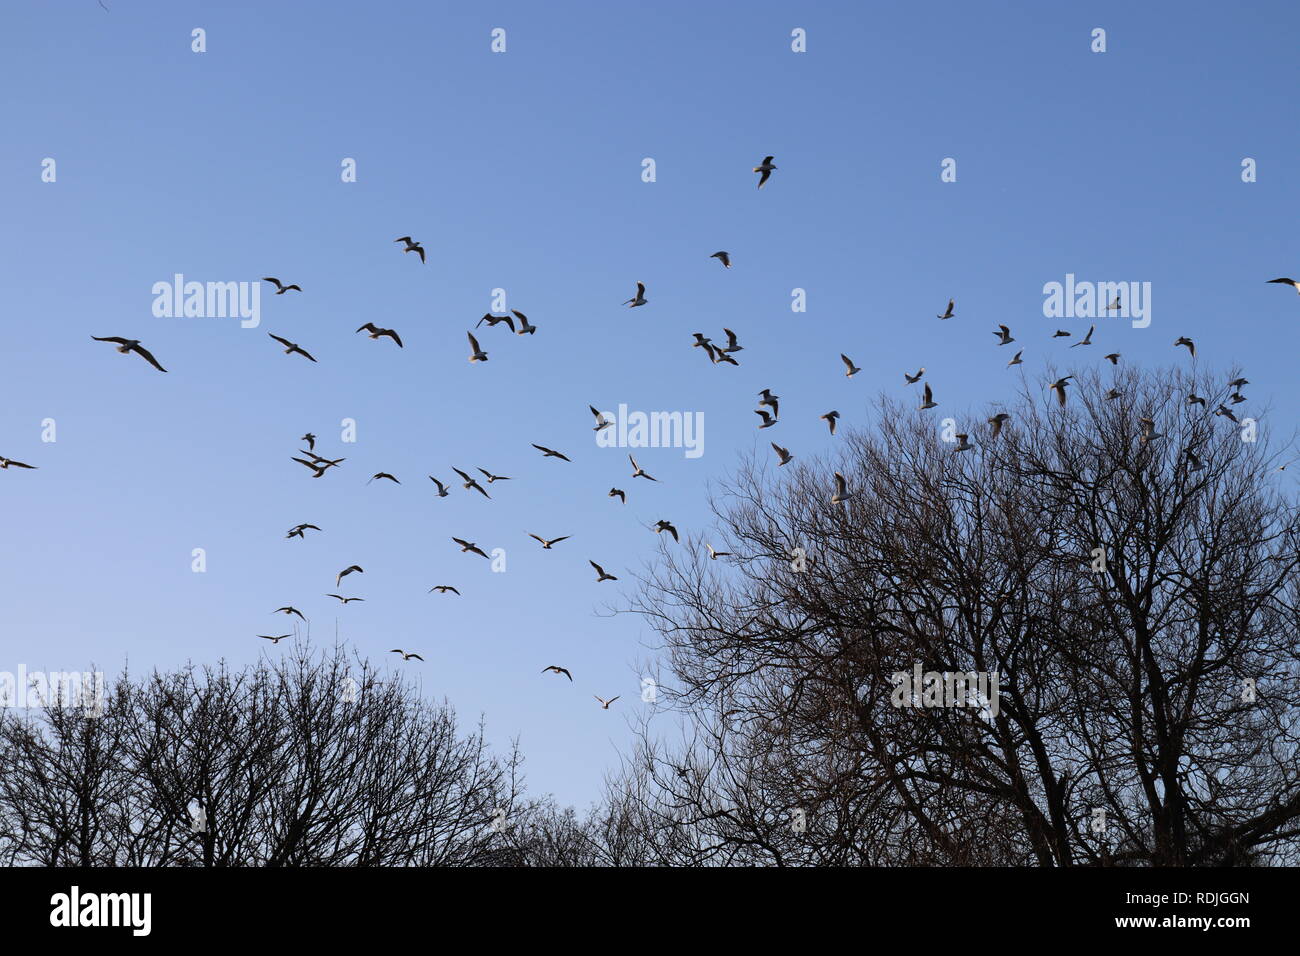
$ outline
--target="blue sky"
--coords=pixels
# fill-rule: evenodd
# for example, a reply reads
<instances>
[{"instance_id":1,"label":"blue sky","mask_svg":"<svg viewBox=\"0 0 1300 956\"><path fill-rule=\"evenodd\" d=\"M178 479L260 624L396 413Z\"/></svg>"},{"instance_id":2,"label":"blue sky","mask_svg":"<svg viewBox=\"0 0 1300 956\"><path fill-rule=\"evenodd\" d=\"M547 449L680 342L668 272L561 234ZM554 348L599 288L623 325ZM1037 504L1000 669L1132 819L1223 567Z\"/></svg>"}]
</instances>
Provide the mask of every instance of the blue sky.
<instances>
[{"instance_id":1,"label":"blue sky","mask_svg":"<svg viewBox=\"0 0 1300 956\"><path fill-rule=\"evenodd\" d=\"M318 641L339 635L378 660L400 645L427 658L406 668L499 743L520 735L531 787L580 804L595 798L640 708L639 666L655 636L643 620L607 612L660 542L645 526L666 517L688 534L705 531L707 485L771 438L808 458L830 447L820 413L838 408L844 426L870 425L870 403L922 364L948 414L1009 394L1019 378L989 332L1010 324L1032 376L1047 362L1093 364L1112 349L1145 366L1186 360L1172 340L1192 335L1206 364L1244 365L1254 401L1273 403L1273 427L1291 433L1298 412L1288 369L1300 338L1300 299L1268 278L1300 274L1294 235L1300 143L1288 106L1295 83L1296 9L1283 4L989 4L205 3L68 0L6 5L0 39L5 134L0 156L0 275L7 293L0 454L41 467L0 472L2 669L163 667L276 653L253 635L286 631L278 605L301 606ZM645 448L636 457L660 482L631 481L624 450L596 448L587 406L619 406L705 414L705 454ZM1151 326L1101 318L1092 350L1049 340L1057 326L1082 334L1089 322L1044 318L1042 285L1065 278L1152 283ZM179 272L196 281L243 281L274 274L306 290L263 300L258 329L230 318L155 318L151 287ZM471 366L465 336L500 287L540 330L531 338L478 329L491 361ZM425 474L451 481L453 466L514 476L486 501L459 488L436 500ZM720 338L723 325L741 334L740 368L713 366L689 343L695 330ZM346 465L317 482L289 459L306 430ZM139 337L170 371L165 375L89 336ZM781 425L758 432L754 393L767 386L782 396ZM505 574L451 545L452 534L507 551ZM363 565L341 591L367 599L343 608L327 597L339 568ZM352 334L366 320L400 331L406 349ZM301 342L320 364L281 354L267 331ZM770 153L779 168L761 192L750 168ZM425 244L426 267L391 241L408 233ZM289 526L310 520L326 530L303 541L284 539ZM639 279L648 284L647 307L621 309ZM588 557L624 580L596 586ZM573 464L542 459L530 442L563 450ZM526 534L573 538L544 553ZM575 684L538 672L552 662L571 668ZM357 420L358 442L340 442L341 419ZM340 182L342 158L357 160L357 183ZM1241 182L1242 158L1258 161L1258 182ZM1094 27L1107 30L1107 53L1089 51ZM957 182L939 181L943 158L957 160ZM792 29L807 30L807 53L790 51ZM191 572L191 549L206 549L208 571ZM842 375L841 350L863 369L852 381ZM505 29L507 52L491 53L490 30ZM792 289L806 289L807 312L791 312ZM206 30L207 53L191 52L193 28ZM40 181L44 158L57 160L57 182ZM57 421L57 443L40 441L45 418ZM656 160L657 182L641 181L643 158ZM734 256L729 272L708 256L722 248ZM605 496L614 484L629 491L626 507ZM404 482L365 484L380 469ZM604 713L591 695L623 697ZM956 319L933 317L955 296ZM426 594L446 582L463 597Z\"/></svg>"}]
</instances>

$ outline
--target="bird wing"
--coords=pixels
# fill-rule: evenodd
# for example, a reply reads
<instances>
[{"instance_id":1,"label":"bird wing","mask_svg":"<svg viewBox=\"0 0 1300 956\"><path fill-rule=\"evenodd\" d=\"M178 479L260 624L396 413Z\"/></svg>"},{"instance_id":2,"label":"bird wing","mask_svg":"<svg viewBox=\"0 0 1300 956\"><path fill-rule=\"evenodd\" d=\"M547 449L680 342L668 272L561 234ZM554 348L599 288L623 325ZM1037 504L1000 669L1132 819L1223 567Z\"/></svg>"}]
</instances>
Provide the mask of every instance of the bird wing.
<instances>
[{"instance_id":1,"label":"bird wing","mask_svg":"<svg viewBox=\"0 0 1300 956\"><path fill-rule=\"evenodd\" d=\"M479 345L472 333L467 333L468 339L474 353L479 353L481 350Z\"/></svg>"},{"instance_id":2,"label":"bird wing","mask_svg":"<svg viewBox=\"0 0 1300 956\"><path fill-rule=\"evenodd\" d=\"M92 336L92 339L99 341L113 342L119 344L126 344L128 340L121 337L100 337Z\"/></svg>"},{"instance_id":3,"label":"bird wing","mask_svg":"<svg viewBox=\"0 0 1300 956\"><path fill-rule=\"evenodd\" d=\"M136 345L131 348L144 358L147 362L160 371L165 372L168 371L161 366L154 356L146 349L142 346Z\"/></svg>"}]
</instances>

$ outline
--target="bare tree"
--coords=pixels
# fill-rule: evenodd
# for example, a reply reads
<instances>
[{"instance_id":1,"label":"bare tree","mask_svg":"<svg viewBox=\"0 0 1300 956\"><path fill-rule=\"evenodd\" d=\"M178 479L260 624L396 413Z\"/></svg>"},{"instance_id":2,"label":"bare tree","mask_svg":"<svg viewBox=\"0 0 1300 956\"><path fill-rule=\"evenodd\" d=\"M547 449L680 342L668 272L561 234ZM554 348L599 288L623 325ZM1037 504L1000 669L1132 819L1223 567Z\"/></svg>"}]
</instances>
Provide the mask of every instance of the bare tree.
<instances>
[{"instance_id":1,"label":"bare tree","mask_svg":"<svg viewBox=\"0 0 1300 956\"><path fill-rule=\"evenodd\" d=\"M611 789L609 809L634 822L637 862L720 864L837 864L1222 865L1300 861L1300 649L1296 573L1300 560L1300 513L1267 451L1261 416L1216 414L1233 389L1207 373L1114 371L1076 374L1063 407L1043 382L957 426L975 445L964 450L926 414L882 398L876 428L840 434L838 454L778 469L766 460L746 460L713 503L730 562L708 560L696 535L683 550L664 545L633 606L658 629L672 677L663 693L682 723L683 740L667 747L651 729ZM978 694L960 681L911 683L916 672L985 678ZM845 475L850 499L832 504L835 471ZM1000 411L1010 416L996 438L986 420Z\"/></svg>"}]
</instances>

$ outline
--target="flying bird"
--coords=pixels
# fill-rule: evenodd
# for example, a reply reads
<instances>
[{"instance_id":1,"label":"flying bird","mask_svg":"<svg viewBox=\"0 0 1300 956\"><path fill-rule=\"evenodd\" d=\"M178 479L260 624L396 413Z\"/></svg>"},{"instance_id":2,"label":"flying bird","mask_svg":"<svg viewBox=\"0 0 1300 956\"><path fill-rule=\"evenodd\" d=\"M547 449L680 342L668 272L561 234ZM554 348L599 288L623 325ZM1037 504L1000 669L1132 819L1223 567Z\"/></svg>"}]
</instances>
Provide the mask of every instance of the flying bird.
<instances>
[{"instance_id":1,"label":"flying bird","mask_svg":"<svg viewBox=\"0 0 1300 956\"><path fill-rule=\"evenodd\" d=\"M1091 345L1091 337L1096 328L1095 324L1090 326L1090 327L1084 338L1069 347L1071 348Z\"/></svg>"},{"instance_id":2,"label":"flying bird","mask_svg":"<svg viewBox=\"0 0 1300 956\"><path fill-rule=\"evenodd\" d=\"M709 553L711 560L717 560L718 557L727 556L733 556L731 552L722 552L716 551L711 545L706 542L706 547Z\"/></svg>"},{"instance_id":3,"label":"flying bird","mask_svg":"<svg viewBox=\"0 0 1300 956\"><path fill-rule=\"evenodd\" d=\"M1144 444L1155 439L1164 437L1164 435L1156 431L1153 419L1147 417L1143 417L1138 419L1142 427L1142 433L1139 437L1139 442Z\"/></svg>"},{"instance_id":4,"label":"flying bird","mask_svg":"<svg viewBox=\"0 0 1300 956\"><path fill-rule=\"evenodd\" d=\"M1184 336L1178 338L1174 343L1175 347L1182 346L1186 346L1188 349L1191 357L1195 359L1195 343L1189 338Z\"/></svg>"},{"instance_id":5,"label":"flying bird","mask_svg":"<svg viewBox=\"0 0 1300 956\"><path fill-rule=\"evenodd\" d=\"M619 580L616 576L606 573L602 566L589 559L589 563L596 571L598 575L596 584L607 580L614 581Z\"/></svg>"},{"instance_id":6,"label":"flying bird","mask_svg":"<svg viewBox=\"0 0 1300 956\"><path fill-rule=\"evenodd\" d=\"M463 480L463 487L467 490L477 490L485 497L490 499L491 497L481 485L471 476L457 468L453 467L453 471L457 473ZM439 485L440 489L443 486Z\"/></svg>"},{"instance_id":7,"label":"flying bird","mask_svg":"<svg viewBox=\"0 0 1300 956\"><path fill-rule=\"evenodd\" d=\"M552 449L542 446L536 444L532 444L532 447L544 453L543 454L544 458L555 457L570 463L571 460L561 453Z\"/></svg>"},{"instance_id":8,"label":"flying bird","mask_svg":"<svg viewBox=\"0 0 1300 956\"><path fill-rule=\"evenodd\" d=\"M1071 332L1064 330L1058 330L1054 331L1053 338L1062 337L1071 337Z\"/></svg>"},{"instance_id":9,"label":"flying bird","mask_svg":"<svg viewBox=\"0 0 1300 956\"><path fill-rule=\"evenodd\" d=\"M436 591L444 594L449 592L460 596L458 589L453 586L439 585L430 588L428 593L432 593Z\"/></svg>"},{"instance_id":10,"label":"flying bird","mask_svg":"<svg viewBox=\"0 0 1300 956\"><path fill-rule=\"evenodd\" d=\"M1008 413L1002 412L986 420L992 427L992 433L991 438L995 439L999 436L1004 425L1011 419Z\"/></svg>"},{"instance_id":11,"label":"flying bird","mask_svg":"<svg viewBox=\"0 0 1300 956\"><path fill-rule=\"evenodd\" d=\"M718 259L724 266L724 267L729 269L731 266L731 262L729 253L725 251L717 251L709 257Z\"/></svg>"},{"instance_id":12,"label":"flying bird","mask_svg":"<svg viewBox=\"0 0 1300 956\"><path fill-rule=\"evenodd\" d=\"M904 376L908 385L914 384L922 378L925 372L925 367L921 367L915 375L909 375L905 372Z\"/></svg>"},{"instance_id":13,"label":"flying bird","mask_svg":"<svg viewBox=\"0 0 1300 956\"><path fill-rule=\"evenodd\" d=\"M274 644L291 636L288 633L283 635L274 636L268 635L257 635L259 638L269 640Z\"/></svg>"},{"instance_id":14,"label":"flying bird","mask_svg":"<svg viewBox=\"0 0 1300 956\"><path fill-rule=\"evenodd\" d=\"M1060 406L1065 406L1066 402L1066 388L1070 381L1074 376L1070 375L1062 378L1051 384L1048 389L1055 391Z\"/></svg>"},{"instance_id":15,"label":"flying bird","mask_svg":"<svg viewBox=\"0 0 1300 956\"><path fill-rule=\"evenodd\" d=\"M923 404L919 406L921 410L937 407L937 403L933 401L931 386L927 382L924 387L923 400Z\"/></svg>"},{"instance_id":16,"label":"flying bird","mask_svg":"<svg viewBox=\"0 0 1300 956\"><path fill-rule=\"evenodd\" d=\"M596 424L593 430L598 432L614 424L614 423L605 417L602 412L598 410L593 406L588 406L596 421Z\"/></svg>"},{"instance_id":17,"label":"flying bird","mask_svg":"<svg viewBox=\"0 0 1300 956\"><path fill-rule=\"evenodd\" d=\"M1106 311L1115 311L1121 309L1120 297L1117 293L1114 301L1106 306Z\"/></svg>"},{"instance_id":18,"label":"flying bird","mask_svg":"<svg viewBox=\"0 0 1300 956\"><path fill-rule=\"evenodd\" d=\"M1222 404L1220 404L1214 413L1219 416L1225 417L1235 423L1240 423L1234 414Z\"/></svg>"},{"instance_id":19,"label":"flying bird","mask_svg":"<svg viewBox=\"0 0 1300 956\"><path fill-rule=\"evenodd\" d=\"M472 333L467 332L467 337L472 350L468 360L472 363L479 362L486 362L488 359L488 354L481 349L478 342Z\"/></svg>"},{"instance_id":20,"label":"flying bird","mask_svg":"<svg viewBox=\"0 0 1300 956\"><path fill-rule=\"evenodd\" d=\"M777 423L777 419L775 418L768 412L760 409L761 410L755 410L755 414L761 416L762 422L758 427L761 429L769 427Z\"/></svg>"},{"instance_id":21,"label":"flying bird","mask_svg":"<svg viewBox=\"0 0 1300 956\"><path fill-rule=\"evenodd\" d=\"M680 541L677 529L667 520L661 519L656 524L654 529L656 533L660 533L667 531L672 534L676 543Z\"/></svg>"},{"instance_id":22,"label":"flying bird","mask_svg":"<svg viewBox=\"0 0 1300 956\"><path fill-rule=\"evenodd\" d=\"M615 697L608 700L603 699L596 695L593 695L596 700L602 705L602 709L608 710L610 705L621 697L621 695Z\"/></svg>"},{"instance_id":23,"label":"flying bird","mask_svg":"<svg viewBox=\"0 0 1300 956\"><path fill-rule=\"evenodd\" d=\"M1110 353L1104 356L1105 359L1111 362L1112 365L1117 365L1118 361L1121 356L1121 353Z\"/></svg>"},{"instance_id":24,"label":"flying bird","mask_svg":"<svg viewBox=\"0 0 1300 956\"><path fill-rule=\"evenodd\" d=\"M394 476L392 474L380 471L382 472L375 473L367 483L368 484L378 479L386 479L400 485L400 481Z\"/></svg>"},{"instance_id":25,"label":"flying bird","mask_svg":"<svg viewBox=\"0 0 1300 956\"><path fill-rule=\"evenodd\" d=\"M845 354L841 353L840 357L846 368L845 376L850 378L857 373L861 371L861 369L855 366L853 363Z\"/></svg>"},{"instance_id":26,"label":"flying bird","mask_svg":"<svg viewBox=\"0 0 1300 956\"><path fill-rule=\"evenodd\" d=\"M736 332L725 327L723 331L729 341L726 347L719 350L724 353L731 353L743 350L743 346L739 346Z\"/></svg>"},{"instance_id":27,"label":"flying bird","mask_svg":"<svg viewBox=\"0 0 1300 956\"><path fill-rule=\"evenodd\" d=\"M308 443L309 450L314 451L314 445L317 436L309 432L300 438L299 440Z\"/></svg>"},{"instance_id":28,"label":"flying bird","mask_svg":"<svg viewBox=\"0 0 1300 956\"><path fill-rule=\"evenodd\" d=\"M1193 392L1188 395L1186 402L1188 404L1198 404L1204 407L1208 406L1205 398L1198 396Z\"/></svg>"},{"instance_id":29,"label":"flying bird","mask_svg":"<svg viewBox=\"0 0 1300 956\"><path fill-rule=\"evenodd\" d=\"M753 168L753 172L761 174L758 183L760 190L770 177L772 171L778 168L772 162L774 157L770 155L764 158L761 164Z\"/></svg>"},{"instance_id":30,"label":"flying bird","mask_svg":"<svg viewBox=\"0 0 1300 956\"><path fill-rule=\"evenodd\" d=\"M727 349L722 349L711 346L706 346L706 351L710 356L714 364L728 364L739 367L739 362L729 354Z\"/></svg>"},{"instance_id":31,"label":"flying bird","mask_svg":"<svg viewBox=\"0 0 1300 956\"><path fill-rule=\"evenodd\" d=\"M476 469L485 476L490 484L491 484L499 480L513 480L510 476L501 476L495 475L480 467Z\"/></svg>"},{"instance_id":32,"label":"flying bird","mask_svg":"<svg viewBox=\"0 0 1300 956\"><path fill-rule=\"evenodd\" d=\"M998 330L993 332L992 334L999 336L1000 340L998 344L1000 346L1008 344L1016 340L1011 336L1009 327L1005 325L999 325Z\"/></svg>"},{"instance_id":33,"label":"flying bird","mask_svg":"<svg viewBox=\"0 0 1300 956\"><path fill-rule=\"evenodd\" d=\"M633 456L629 454L629 459L634 469L632 476L634 478L640 477L657 482L657 480L644 471L638 464Z\"/></svg>"},{"instance_id":34,"label":"flying bird","mask_svg":"<svg viewBox=\"0 0 1300 956\"><path fill-rule=\"evenodd\" d=\"M832 436L836 435L837 422L840 417L840 412L834 410L819 416L820 420L824 420L828 423L829 431Z\"/></svg>"},{"instance_id":35,"label":"flying bird","mask_svg":"<svg viewBox=\"0 0 1300 956\"><path fill-rule=\"evenodd\" d=\"M413 659L423 661L425 660L418 654L413 652L406 652L401 649L391 649L389 653L396 653L401 655L404 662Z\"/></svg>"},{"instance_id":36,"label":"flying bird","mask_svg":"<svg viewBox=\"0 0 1300 956\"><path fill-rule=\"evenodd\" d=\"M10 459L0 456L0 469L7 469L12 466L13 467L32 470L37 470L38 466L34 466L16 460Z\"/></svg>"},{"instance_id":37,"label":"flying bird","mask_svg":"<svg viewBox=\"0 0 1300 956\"><path fill-rule=\"evenodd\" d=\"M624 505L626 503L626 495L623 490L615 488L611 488L606 497L618 497Z\"/></svg>"},{"instance_id":38,"label":"flying bird","mask_svg":"<svg viewBox=\"0 0 1300 956\"><path fill-rule=\"evenodd\" d=\"M513 319L509 316L496 316L486 312L475 327L479 327L486 321L490 328L498 324L503 323L507 324L513 333L516 331Z\"/></svg>"},{"instance_id":39,"label":"flying bird","mask_svg":"<svg viewBox=\"0 0 1300 956\"><path fill-rule=\"evenodd\" d=\"M344 597L338 594L331 593L324 595L335 598L345 605L348 603L355 601L364 601L364 598L356 597Z\"/></svg>"},{"instance_id":40,"label":"flying bird","mask_svg":"<svg viewBox=\"0 0 1300 956\"><path fill-rule=\"evenodd\" d=\"M955 300L950 298L948 305L944 314L937 314L936 317L940 319L947 319L954 316L954 310Z\"/></svg>"},{"instance_id":41,"label":"flying bird","mask_svg":"<svg viewBox=\"0 0 1300 956\"><path fill-rule=\"evenodd\" d=\"M959 433L955 436L959 441L958 446L953 450L957 452L968 450L975 447L968 442L968 435Z\"/></svg>"},{"instance_id":42,"label":"flying bird","mask_svg":"<svg viewBox=\"0 0 1300 956\"><path fill-rule=\"evenodd\" d=\"M356 332L367 331L371 339L377 339L383 336L389 337L401 348L403 344L398 334L394 330L376 327L373 322L368 322L356 330Z\"/></svg>"},{"instance_id":43,"label":"flying bird","mask_svg":"<svg viewBox=\"0 0 1300 956\"><path fill-rule=\"evenodd\" d=\"M437 497L444 497L448 496L448 490L439 480L430 475L431 476L426 476L437 486Z\"/></svg>"},{"instance_id":44,"label":"flying bird","mask_svg":"<svg viewBox=\"0 0 1300 956\"><path fill-rule=\"evenodd\" d=\"M271 333L267 334L281 344L285 346L285 354L290 354L297 353L302 355L313 362L317 361L312 355L295 343Z\"/></svg>"},{"instance_id":45,"label":"flying bird","mask_svg":"<svg viewBox=\"0 0 1300 956\"><path fill-rule=\"evenodd\" d=\"M558 674L562 674L569 678L572 683L573 679L570 672L565 668L554 665L550 665L543 669L542 673L552 672Z\"/></svg>"},{"instance_id":46,"label":"flying bird","mask_svg":"<svg viewBox=\"0 0 1300 956\"><path fill-rule=\"evenodd\" d=\"M288 291L292 290L301 292L302 290L300 286L296 284L284 285L278 278L272 277L263 277L263 281L267 281L273 284L277 287L276 295L281 295Z\"/></svg>"},{"instance_id":47,"label":"flying bird","mask_svg":"<svg viewBox=\"0 0 1300 956\"><path fill-rule=\"evenodd\" d=\"M1012 359L1007 363L1007 367L1009 367L1023 363L1021 356L1023 355L1023 349L1015 354Z\"/></svg>"},{"instance_id":48,"label":"flying bird","mask_svg":"<svg viewBox=\"0 0 1300 956\"><path fill-rule=\"evenodd\" d=\"M643 296L646 288L644 283L638 281L636 294L631 299L627 300L622 304L634 307L645 305L648 300Z\"/></svg>"},{"instance_id":49,"label":"flying bird","mask_svg":"<svg viewBox=\"0 0 1300 956\"><path fill-rule=\"evenodd\" d=\"M513 314L519 321L519 327L515 330L518 335L530 334L535 334L537 327L530 324L526 316L521 312L517 310L512 310Z\"/></svg>"},{"instance_id":50,"label":"flying bird","mask_svg":"<svg viewBox=\"0 0 1300 956\"><path fill-rule=\"evenodd\" d=\"M336 576L336 588L341 581L341 578L355 572L358 573L364 573L364 569L357 565L352 565L339 572Z\"/></svg>"},{"instance_id":51,"label":"flying bird","mask_svg":"<svg viewBox=\"0 0 1300 956\"><path fill-rule=\"evenodd\" d=\"M486 559L490 559L488 554L478 547L475 543L464 540L453 536L452 540L456 543L461 546L461 552L464 553L470 552L478 554Z\"/></svg>"},{"instance_id":52,"label":"flying bird","mask_svg":"<svg viewBox=\"0 0 1300 956\"><path fill-rule=\"evenodd\" d=\"M305 621L307 621L299 610L291 606L283 606L285 607L278 608L271 613L285 613L286 615L295 614Z\"/></svg>"},{"instance_id":53,"label":"flying bird","mask_svg":"<svg viewBox=\"0 0 1300 956\"><path fill-rule=\"evenodd\" d=\"M789 463L793 458L788 449L781 447L772 441L771 446L777 454L779 458L779 466L783 466Z\"/></svg>"},{"instance_id":54,"label":"flying bird","mask_svg":"<svg viewBox=\"0 0 1300 956\"><path fill-rule=\"evenodd\" d=\"M847 491L847 485L846 480L840 472L835 472L834 474L836 485L836 490L831 499L832 504L842 504L854 496Z\"/></svg>"},{"instance_id":55,"label":"flying bird","mask_svg":"<svg viewBox=\"0 0 1300 956\"><path fill-rule=\"evenodd\" d=\"M1202 470L1204 466L1202 460L1189 449L1184 452L1190 463L1189 471L1194 472Z\"/></svg>"},{"instance_id":56,"label":"flying bird","mask_svg":"<svg viewBox=\"0 0 1300 956\"><path fill-rule=\"evenodd\" d=\"M1123 393L1119 390L1113 388L1108 391L1104 397L1108 401L1121 397Z\"/></svg>"},{"instance_id":57,"label":"flying bird","mask_svg":"<svg viewBox=\"0 0 1300 956\"><path fill-rule=\"evenodd\" d=\"M759 393L760 397L759 406L771 406L774 416L779 417L779 397L771 393L769 389L765 388Z\"/></svg>"},{"instance_id":58,"label":"flying bird","mask_svg":"<svg viewBox=\"0 0 1300 956\"><path fill-rule=\"evenodd\" d=\"M1291 278L1277 278L1267 281L1270 283L1276 283L1287 284L1296 289L1299 294L1300 292L1300 282Z\"/></svg>"},{"instance_id":59,"label":"flying bird","mask_svg":"<svg viewBox=\"0 0 1300 956\"><path fill-rule=\"evenodd\" d=\"M152 354L140 344L139 340L128 339L121 337L101 337L91 336L94 340L114 343L118 346L117 351L124 354L134 351L159 371L166 372L167 370L161 366Z\"/></svg>"},{"instance_id":60,"label":"flying bird","mask_svg":"<svg viewBox=\"0 0 1300 956\"><path fill-rule=\"evenodd\" d=\"M421 244L415 241L409 236L404 236L394 240L394 242L402 242L406 244L403 250L404 253L417 252L423 265L426 261L426 254L424 249Z\"/></svg>"},{"instance_id":61,"label":"flying bird","mask_svg":"<svg viewBox=\"0 0 1300 956\"><path fill-rule=\"evenodd\" d=\"M298 537L305 539L305 530L314 530L321 531L319 527L309 523L304 523L293 526L287 533L286 538Z\"/></svg>"},{"instance_id":62,"label":"flying bird","mask_svg":"<svg viewBox=\"0 0 1300 956\"><path fill-rule=\"evenodd\" d=\"M534 534L527 535L541 543L544 550L550 550L553 545L567 539L572 536L563 536L553 539L548 540Z\"/></svg>"}]
</instances>

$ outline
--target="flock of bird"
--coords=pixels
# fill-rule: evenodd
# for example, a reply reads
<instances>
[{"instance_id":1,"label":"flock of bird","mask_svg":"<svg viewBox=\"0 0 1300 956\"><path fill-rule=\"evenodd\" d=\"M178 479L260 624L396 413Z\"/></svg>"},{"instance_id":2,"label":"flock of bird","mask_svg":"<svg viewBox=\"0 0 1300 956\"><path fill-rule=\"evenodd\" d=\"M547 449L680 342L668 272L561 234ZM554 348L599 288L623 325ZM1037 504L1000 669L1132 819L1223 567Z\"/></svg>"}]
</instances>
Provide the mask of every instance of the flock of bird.
<instances>
[{"instance_id":1,"label":"flock of bird","mask_svg":"<svg viewBox=\"0 0 1300 956\"><path fill-rule=\"evenodd\" d=\"M316 453L317 436L308 431L299 441L305 446L291 460L304 466L318 480L347 462L345 457L332 458ZM701 348L714 364L739 364L734 354L744 350L735 331L724 327L725 346L696 331L692 347ZM506 315L485 314L474 328L504 326L517 336L533 335L538 331L523 312L512 310ZM117 336L91 336L96 341L112 343L120 354L135 353L159 372L167 371L139 340ZM464 489L492 499L483 482L489 486L514 479L476 467L484 481L458 468L453 468ZM765 388L758 395L759 430L773 427L780 423L780 396ZM353 564L336 573L335 591L325 594L345 605L365 599L339 593L344 578L365 573L361 566ZM389 338L397 348L404 348L399 332L367 322L356 330L374 340ZM856 496L843 474L835 471L830 503L841 506ZM318 360L301 345L269 332L287 355L297 354L314 363ZM1061 407L1065 406L1072 375L1067 375L1048 385ZM471 363L488 362L488 355L472 331L467 331ZM474 542L454 536L450 539L462 552L489 559L490 555ZM427 262L425 247L408 235L393 241L404 244L403 253L417 253L422 264ZM1005 411L988 419L990 440L996 440L1011 418ZM776 168L770 155L752 170L759 175L758 188L765 186ZM647 306L646 285L638 281L635 294L621 304L631 308ZM1141 418L1141 443L1162 438L1151 418ZM322 532L317 524L299 523L289 529L285 538L306 539L307 531ZM277 295L303 291L300 285L267 276ZM1000 325L993 332L999 347L1017 342L1008 325ZM546 552L570 538L570 534L548 538L529 532ZM680 541L679 531L670 521L661 519L651 529ZM938 407L930 382L923 382L921 410ZM532 445L545 458L570 463L566 454L541 444ZM589 405L596 433L613 425L597 408ZM790 450L772 441L771 445L781 467L795 459ZM1240 377L1229 384L1234 390L1228 401L1235 405L1246 400L1239 389L1249 382ZM588 559L599 583L619 580L595 561ZM632 479L656 480L628 454ZM974 448L969 433L957 433L954 453ZM834 437L840 413L833 409L820 416ZM1181 335L1174 343L1195 358L1196 346L1192 339ZM425 660L417 653L394 647L389 653L398 654L404 662ZM439 584L429 588L429 593L461 595L455 585ZM861 371L848 355L840 355L848 379ZM438 498L449 496L449 485L429 474ZM944 311L935 315L942 321L956 317L956 302L950 298ZM921 382L927 371L923 366L914 374L903 373L906 386ZM287 604L273 611L308 621L298 608ZM0 469L37 467L0 456ZM1095 324L1070 348L1092 346ZM574 678L568 668L549 664L541 672ZM733 267L730 252L720 251L711 254L726 269ZM401 483L395 475L380 470L368 480ZM1204 464L1190 449L1185 452L1191 470L1200 470ZM1230 408L1221 403L1213 414L1238 422ZM1300 294L1300 280L1279 277L1268 282L1291 285ZM607 495L626 504L626 491L612 486ZM256 635L275 644L291 634ZM606 711L617 698L594 697ZM730 555L706 545L712 560ZM1023 348L1006 365L1010 367L1022 364ZM1192 393L1186 402L1206 406L1206 400ZM1118 365L1121 353L1111 352L1103 358ZM1112 388L1105 396L1106 401L1120 397L1121 392ZM1108 312L1120 309L1119 297L1105 307ZM1071 337L1068 331L1056 330L1050 338Z\"/></svg>"}]
</instances>

